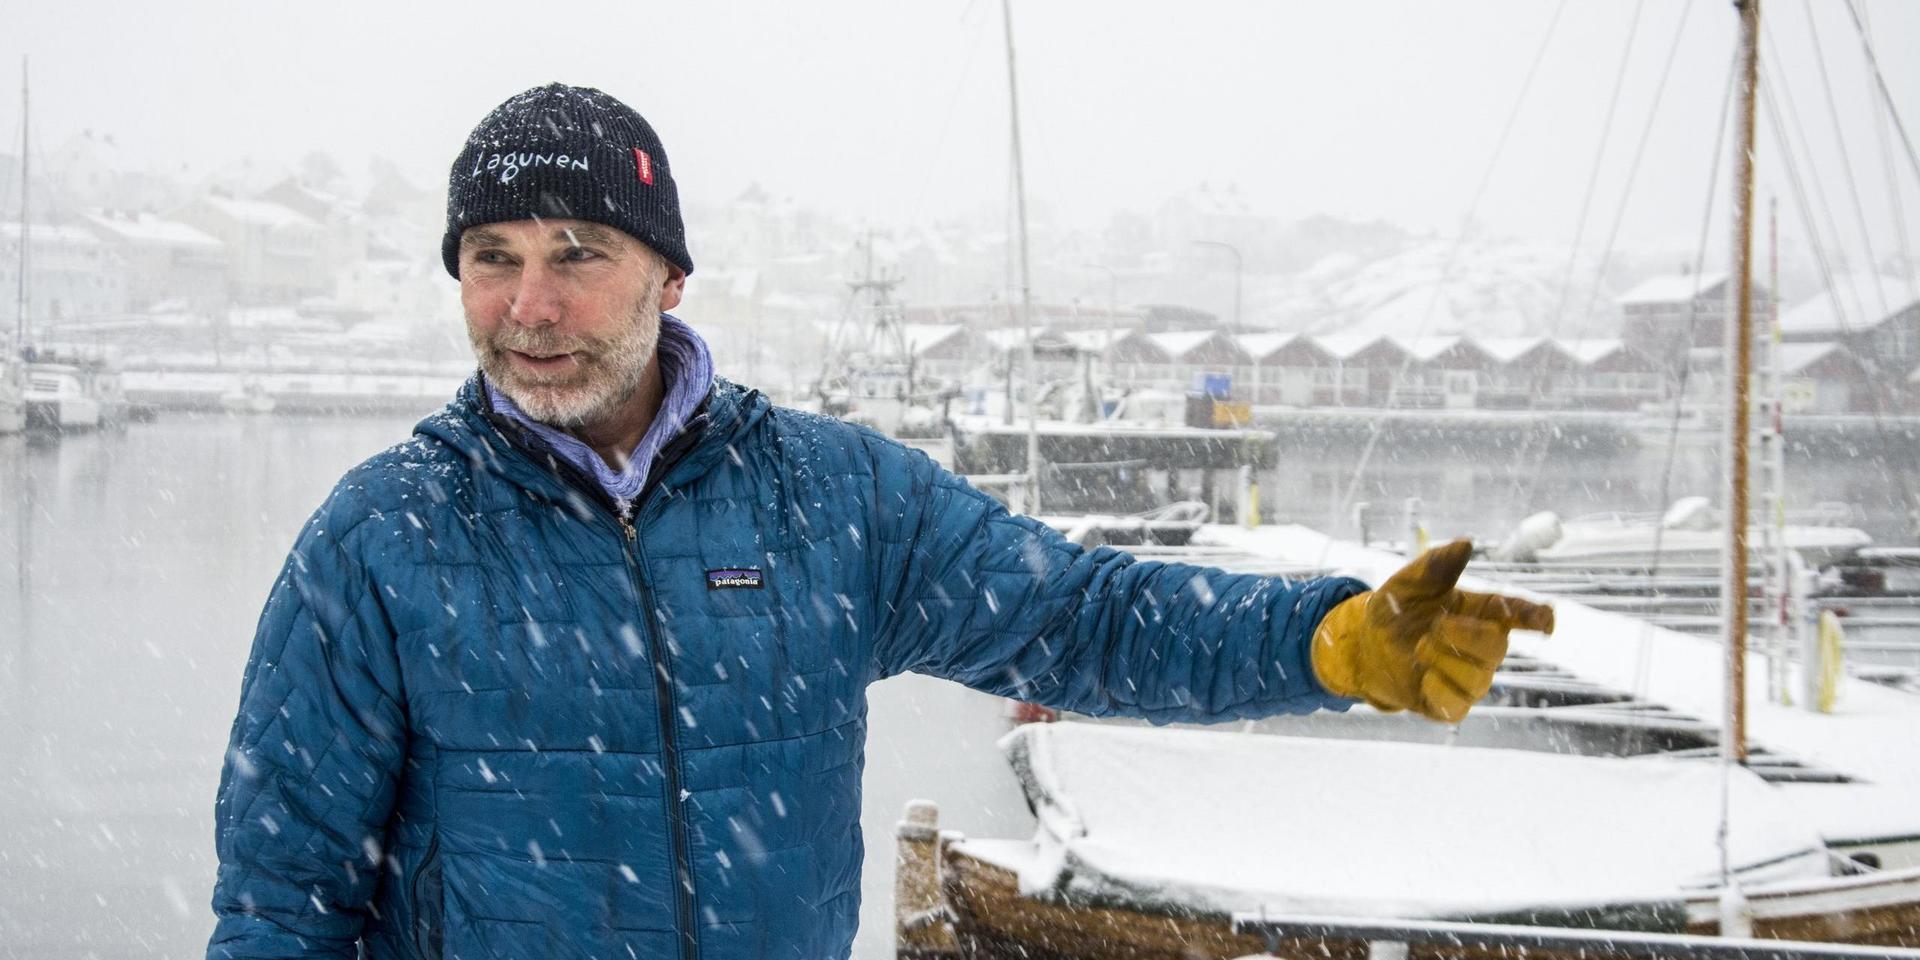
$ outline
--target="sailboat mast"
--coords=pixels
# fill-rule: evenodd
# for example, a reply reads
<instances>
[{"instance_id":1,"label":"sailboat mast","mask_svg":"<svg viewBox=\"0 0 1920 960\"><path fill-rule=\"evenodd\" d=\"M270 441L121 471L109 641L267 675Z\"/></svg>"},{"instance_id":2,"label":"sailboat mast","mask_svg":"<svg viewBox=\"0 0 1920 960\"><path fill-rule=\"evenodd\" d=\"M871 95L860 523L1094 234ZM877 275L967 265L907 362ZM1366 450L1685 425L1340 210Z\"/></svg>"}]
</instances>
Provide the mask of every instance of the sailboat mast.
<instances>
[{"instance_id":1,"label":"sailboat mast","mask_svg":"<svg viewBox=\"0 0 1920 960\"><path fill-rule=\"evenodd\" d=\"M1015 56L1011 21L1010 0L1002 0L1010 109L1012 164L1015 194L1020 275L1020 305L1025 347L1024 356L1028 420L1027 447L1028 485L1025 512L1031 515L1041 512L1040 483L1041 474L1037 425L1038 405L1026 203Z\"/></svg>"},{"instance_id":2,"label":"sailboat mast","mask_svg":"<svg viewBox=\"0 0 1920 960\"><path fill-rule=\"evenodd\" d=\"M30 223L27 206L29 193L30 164L30 129L28 75L28 57L22 56L22 128L21 153L19 167L21 176L19 225L20 229L16 307L16 326L11 352L17 358L27 342L28 275L30 239Z\"/></svg>"},{"instance_id":3,"label":"sailboat mast","mask_svg":"<svg viewBox=\"0 0 1920 960\"><path fill-rule=\"evenodd\" d=\"M1722 758L1731 763L1745 764L1747 757L1745 721L1745 658L1748 621L1747 593L1749 508L1748 497L1750 406L1749 390L1752 356L1754 161L1759 14L1760 0L1737 0L1741 20L1740 55L1741 79L1735 150L1735 272L1731 281L1734 310L1726 331L1726 373L1728 381L1727 479L1728 489L1727 533L1722 600L1726 663L1726 714L1722 740Z\"/></svg>"}]
</instances>

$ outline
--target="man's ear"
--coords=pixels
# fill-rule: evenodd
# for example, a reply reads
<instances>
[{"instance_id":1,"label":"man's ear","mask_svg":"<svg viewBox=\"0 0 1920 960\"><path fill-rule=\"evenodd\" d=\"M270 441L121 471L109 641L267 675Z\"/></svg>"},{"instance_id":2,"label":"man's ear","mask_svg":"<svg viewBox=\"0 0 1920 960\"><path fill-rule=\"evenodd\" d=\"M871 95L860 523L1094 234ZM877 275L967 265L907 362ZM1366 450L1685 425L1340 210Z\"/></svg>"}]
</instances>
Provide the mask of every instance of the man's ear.
<instances>
[{"instance_id":1,"label":"man's ear","mask_svg":"<svg viewBox=\"0 0 1920 960\"><path fill-rule=\"evenodd\" d=\"M666 264L669 275L662 285L659 307L660 311L665 312L676 308L683 298L685 284L687 277L686 272L676 265Z\"/></svg>"}]
</instances>

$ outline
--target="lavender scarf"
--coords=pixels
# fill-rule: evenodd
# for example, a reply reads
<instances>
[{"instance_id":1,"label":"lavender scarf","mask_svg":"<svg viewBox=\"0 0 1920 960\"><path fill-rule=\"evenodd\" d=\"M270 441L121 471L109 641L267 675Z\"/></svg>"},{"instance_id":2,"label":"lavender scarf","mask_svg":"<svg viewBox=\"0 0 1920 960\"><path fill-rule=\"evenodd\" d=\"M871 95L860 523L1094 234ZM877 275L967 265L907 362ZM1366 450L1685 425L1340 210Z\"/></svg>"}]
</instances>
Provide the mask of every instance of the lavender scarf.
<instances>
[{"instance_id":1,"label":"lavender scarf","mask_svg":"<svg viewBox=\"0 0 1920 960\"><path fill-rule=\"evenodd\" d=\"M488 389L492 410L513 420L542 440L552 453L596 480L602 489L619 504L624 518L645 486L651 464L667 443L677 436L708 393L713 379L712 359L707 344L689 325L663 312L657 350L664 387L662 406L623 470L614 470L601 456L573 435L530 418L499 390Z\"/></svg>"}]
</instances>

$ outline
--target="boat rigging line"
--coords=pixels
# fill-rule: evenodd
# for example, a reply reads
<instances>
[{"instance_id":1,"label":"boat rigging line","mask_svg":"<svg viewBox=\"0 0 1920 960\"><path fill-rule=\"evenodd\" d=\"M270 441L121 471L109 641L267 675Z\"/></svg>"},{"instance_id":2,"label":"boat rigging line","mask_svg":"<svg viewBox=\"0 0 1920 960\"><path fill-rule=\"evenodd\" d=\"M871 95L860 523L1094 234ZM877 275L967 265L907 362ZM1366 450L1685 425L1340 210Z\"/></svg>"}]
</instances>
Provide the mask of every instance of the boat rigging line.
<instances>
[{"instance_id":1,"label":"boat rigging line","mask_svg":"<svg viewBox=\"0 0 1920 960\"><path fill-rule=\"evenodd\" d=\"M1644 123L1593 279L1580 324L1572 340L1584 340L1591 326L1592 314L1632 194L1635 181L1661 105L1666 87L1684 37L1693 0L1689 0L1683 8ZM1526 433L1515 456L1514 485L1518 503L1525 504L1531 502L1551 441L1544 430ZM1572 269L1579 247L1577 230L1569 254L1567 275L1563 278L1561 294L1562 304L1552 316L1549 338L1558 338L1563 317L1564 300L1570 288ZM1541 439L1538 456L1531 470L1522 469L1537 436ZM1600 157L1598 153L1589 183L1589 202L1598 177ZM1531 407L1538 407L1538 391L1530 399ZM1714 152L1717 159L1720 147L1717 140ZM1730 63L1729 85L1734 74ZM1615 97L1621 87L1616 82ZM1693 276L1700 275L1697 265ZM1586 217L1583 205L1582 224ZM1724 114L1719 124L1724 127Z\"/></svg>"},{"instance_id":2,"label":"boat rigging line","mask_svg":"<svg viewBox=\"0 0 1920 960\"><path fill-rule=\"evenodd\" d=\"M1886 180L1887 200L1890 207L1896 234L1898 250L1910 298L1920 299L1920 276L1916 276L1916 266L1909 240L1886 113L1878 108L1872 110L1874 130L1880 153L1881 168ZM1863 57L1863 65L1870 85L1875 76L1873 62ZM1864 32L1868 27L1863 20L1860 26Z\"/></svg>"},{"instance_id":3,"label":"boat rigging line","mask_svg":"<svg viewBox=\"0 0 1920 960\"><path fill-rule=\"evenodd\" d=\"M1778 125L1783 115L1786 122L1786 131L1792 134L1807 161L1808 178L1812 183L1812 195L1817 200L1816 211L1824 215L1824 225L1832 236L1832 260L1839 265L1837 275L1852 276L1854 272L1847 258L1843 235L1833 214L1834 206L1827 201L1821 179L1817 176L1818 166L1809 137L1799 119L1800 113L1791 88L1773 64L1783 62L1774 43L1772 30L1762 32L1771 60L1765 69L1769 80L1763 93L1769 103L1769 114ZM1851 294L1858 312L1864 315L1866 310L1861 294L1851 283L1845 285L1847 290L1840 291L1829 283L1830 289L1835 289L1837 295L1843 292ZM1782 141L1783 162L1792 162L1794 141ZM1784 114L1775 104L1774 89L1779 90L1779 99L1785 106ZM1808 223L1808 230L1818 229L1813 223Z\"/></svg>"},{"instance_id":4,"label":"boat rigging line","mask_svg":"<svg viewBox=\"0 0 1920 960\"><path fill-rule=\"evenodd\" d=\"M1716 137L1709 159L1709 175L1691 275L1698 278L1703 272L1715 202L1727 127L1739 65L1738 50L1729 62L1721 102L1721 110L1715 127ZM1690 366L1684 359L1679 365L1661 475L1659 505L1664 511L1672 501L1672 478L1677 459L1679 432L1684 413ZM1644 625L1640 632L1640 644L1635 665L1635 695L1644 695L1651 681L1651 633ZM1656 524L1648 574L1655 596L1659 596L1659 574L1663 556L1665 525ZM1699 320L1699 297L1689 298L1686 328L1687 343L1695 342Z\"/></svg>"},{"instance_id":5,"label":"boat rigging line","mask_svg":"<svg viewBox=\"0 0 1920 960\"><path fill-rule=\"evenodd\" d=\"M1484 197L1553 38L1568 0L1560 0L1543 32L1534 56L1526 72L1477 184L1462 215L1460 225L1436 279L1415 336L1423 335L1430 324L1434 310L1443 295L1473 226L1475 216ZM1386 423L1384 412L1370 424L1369 434L1342 498L1334 507L1328 529L1336 529L1349 512ZM1408 375L1412 361L1410 354L1390 383L1386 405L1390 410L1400 385ZM1330 540L1322 550L1320 562L1324 563Z\"/></svg>"},{"instance_id":6,"label":"boat rigging line","mask_svg":"<svg viewBox=\"0 0 1920 960\"><path fill-rule=\"evenodd\" d=\"M1796 163L1789 149L1777 101L1771 94L1773 83L1768 83L1762 90L1777 145L1782 155L1782 164L1803 225L1807 231L1816 264L1826 285L1835 318L1843 340L1852 339L1854 332L1832 266L1817 232L1808 194ZM1866 392L1870 402L1869 413L1881 451L1891 449L1892 438L1885 423L1886 398L1878 384L1881 378L1870 378ZM1911 517L1920 506L1920 502L1909 482L1905 470L1888 470L1887 474L1901 494L1904 507ZM1870 367L1876 362L1872 356L1859 358Z\"/></svg>"},{"instance_id":7,"label":"boat rigging line","mask_svg":"<svg viewBox=\"0 0 1920 960\"><path fill-rule=\"evenodd\" d=\"M1809 31L1809 40L1813 50L1845 181L1857 221L1869 272L1874 278L1873 288L1882 316L1890 312L1884 291L1878 281L1878 259L1875 255L1867 220L1852 167L1851 157L1846 144L1817 26L1810 0L1802 0L1802 8L1806 18Z\"/></svg>"},{"instance_id":8,"label":"boat rigging line","mask_svg":"<svg viewBox=\"0 0 1920 960\"><path fill-rule=\"evenodd\" d=\"M1617 69L1590 170L1589 176L1569 246L1568 257L1553 314L1553 328L1556 332L1565 307L1587 219L1598 182L1622 88L1630 61L1645 0L1636 0L1627 38Z\"/></svg>"},{"instance_id":9,"label":"boat rigging line","mask_svg":"<svg viewBox=\"0 0 1920 960\"><path fill-rule=\"evenodd\" d=\"M1846 4L1860 38L1865 58L1870 67L1887 114L1892 120L1915 174L1916 180L1920 180L1920 153L1916 152L1913 141L1900 117L1874 51L1864 23L1854 0L1846 0Z\"/></svg>"}]
</instances>

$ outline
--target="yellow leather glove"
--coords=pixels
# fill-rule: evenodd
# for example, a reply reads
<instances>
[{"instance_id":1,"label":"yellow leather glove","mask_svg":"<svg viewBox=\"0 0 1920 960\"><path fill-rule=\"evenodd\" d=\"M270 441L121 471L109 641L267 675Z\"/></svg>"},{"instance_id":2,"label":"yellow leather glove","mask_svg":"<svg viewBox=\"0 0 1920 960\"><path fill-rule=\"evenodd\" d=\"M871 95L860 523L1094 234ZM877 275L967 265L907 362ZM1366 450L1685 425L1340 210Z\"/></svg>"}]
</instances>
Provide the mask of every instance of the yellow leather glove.
<instances>
[{"instance_id":1,"label":"yellow leather glove","mask_svg":"<svg viewBox=\"0 0 1920 960\"><path fill-rule=\"evenodd\" d=\"M1426 551L1377 588L1336 604L1316 629L1310 658L1321 685L1336 695L1364 700L1382 711L1412 710L1433 720L1456 724L1490 688L1494 674L1506 654L1510 629L1529 629L1551 634L1555 626L1552 608L1509 597L1460 591L1454 587L1471 554L1471 541L1459 540Z\"/></svg>"}]
</instances>

